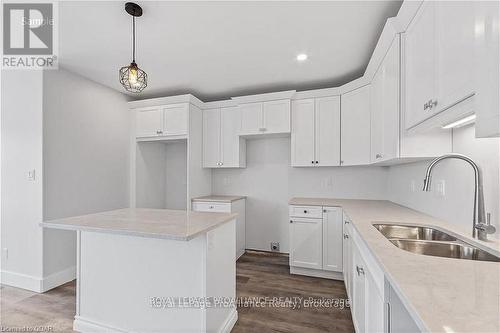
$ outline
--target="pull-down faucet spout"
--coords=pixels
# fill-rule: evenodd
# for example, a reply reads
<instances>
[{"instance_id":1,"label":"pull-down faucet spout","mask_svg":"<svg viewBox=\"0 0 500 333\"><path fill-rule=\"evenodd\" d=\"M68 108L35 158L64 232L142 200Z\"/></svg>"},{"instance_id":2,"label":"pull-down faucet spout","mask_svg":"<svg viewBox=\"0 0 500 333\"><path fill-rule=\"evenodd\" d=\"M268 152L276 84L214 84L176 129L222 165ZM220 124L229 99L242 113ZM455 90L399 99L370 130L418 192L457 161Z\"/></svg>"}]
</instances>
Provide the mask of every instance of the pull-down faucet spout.
<instances>
[{"instance_id":1,"label":"pull-down faucet spout","mask_svg":"<svg viewBox=\"0 0 500 333\"><path fill-rule=\"evenodd\" d=\"M431 191L431 178L434 167L440 162L446 159L458 159L466 162L473 167L474 175L475 184L474 189L473 223L472 236L481 240L487 240L487 234L491 234L496 231L495 227L491 225L489 219L487 220L485 216L483 189L482 173L478 165L470 158L464 155L455 153L451 153L433 159L427 168L424 182L423 191Z\"/></svg>"}]
</instances>

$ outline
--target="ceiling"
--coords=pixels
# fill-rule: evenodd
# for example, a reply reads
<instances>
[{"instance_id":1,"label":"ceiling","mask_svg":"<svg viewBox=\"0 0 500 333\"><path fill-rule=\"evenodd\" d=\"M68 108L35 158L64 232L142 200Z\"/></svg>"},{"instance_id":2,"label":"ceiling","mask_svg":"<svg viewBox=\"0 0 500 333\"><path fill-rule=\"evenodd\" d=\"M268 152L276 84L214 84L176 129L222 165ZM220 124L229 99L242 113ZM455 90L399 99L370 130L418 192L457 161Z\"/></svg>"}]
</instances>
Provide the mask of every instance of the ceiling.
<instances>
[{"instance_id":1,"label":"ceiling","mask_svg":"<svg viewBox=\"0 0 500 333\"><path fill-rule=\"evenodd\" d=\"M144 15L137 19L137 64L148 73L148 87L140 94L130 95L137 99L191 93L205 101L217 100L235 96L292 89L304 90L337 86L362 76L387 18L395 16L401 5L401 1L326 1L321 2L303 1L277 2L271 1L235 2L195 2L143 1L138 3L143 7ZM124 10L124 1L60 1L60 66L124 93L118 81L118 69L131 63L131 18ZM310 58L300 63L295 59L298 53L306 53Z\"/></svg>"}]
</instances>

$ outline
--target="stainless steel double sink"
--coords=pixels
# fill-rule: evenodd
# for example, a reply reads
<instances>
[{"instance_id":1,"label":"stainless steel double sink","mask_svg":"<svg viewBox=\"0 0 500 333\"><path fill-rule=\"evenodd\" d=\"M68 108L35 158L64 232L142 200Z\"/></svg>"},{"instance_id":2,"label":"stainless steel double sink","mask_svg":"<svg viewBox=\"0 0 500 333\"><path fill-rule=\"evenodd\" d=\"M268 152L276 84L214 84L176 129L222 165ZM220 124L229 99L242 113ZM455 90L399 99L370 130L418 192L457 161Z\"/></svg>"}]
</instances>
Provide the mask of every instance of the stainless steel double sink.
<instances>
[{"instance_id":1,"label":"stainless steel double sink","mask_svg":"<svg viewBox=\"0 0 500 333\"><path fill-rule=\"evenodd\" d=\"M405 225L376 223L372 225L393 244L399 248L412 253L450 258L485 261L500 262L500 257L494 255L477 247L444 232L430 227Z\"/></svg>"}]
</instances>

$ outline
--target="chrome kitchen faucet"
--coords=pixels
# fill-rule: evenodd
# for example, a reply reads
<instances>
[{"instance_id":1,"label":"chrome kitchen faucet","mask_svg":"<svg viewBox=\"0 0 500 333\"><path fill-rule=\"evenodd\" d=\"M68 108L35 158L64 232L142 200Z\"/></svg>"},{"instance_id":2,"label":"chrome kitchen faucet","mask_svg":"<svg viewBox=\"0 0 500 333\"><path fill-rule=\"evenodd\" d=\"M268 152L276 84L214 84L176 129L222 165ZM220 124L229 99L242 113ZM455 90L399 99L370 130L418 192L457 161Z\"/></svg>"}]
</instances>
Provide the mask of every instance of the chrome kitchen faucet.
<instances>
[{"instance_id":1,"label":"chrome kitchen faucet","mask_svg":"<svg viewBox=\"0 0 500 333\"><path fill-rule=\"evenodd\" d=\"M464 155L455 153L450 153L433 159L427 168L424 182L423 191L429 192L431 189L431 175L434 167L443 160L448 159L457 159L462 160L471 165L474 171L474 178L475 182L474 191L473 224L472 235L473 237L483 241L487 240L487 235L495 233L496 229L490 222L489 214L486 220L485 215L482 173L478 165L470 158Z\"/></svg>"}]
</instances>

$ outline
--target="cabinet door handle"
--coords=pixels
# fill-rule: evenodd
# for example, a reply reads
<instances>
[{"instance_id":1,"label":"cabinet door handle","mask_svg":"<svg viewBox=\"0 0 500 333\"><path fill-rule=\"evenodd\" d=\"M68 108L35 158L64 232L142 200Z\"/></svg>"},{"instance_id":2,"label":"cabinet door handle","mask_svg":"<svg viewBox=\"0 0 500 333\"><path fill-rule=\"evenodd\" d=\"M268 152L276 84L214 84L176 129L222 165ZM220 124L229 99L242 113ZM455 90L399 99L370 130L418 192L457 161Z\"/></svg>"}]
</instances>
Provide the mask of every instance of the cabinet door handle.
<instances>
[{"instance_id":1,"label":"cabinet door handle","mask_svg":"<svg viewBox=\"0 0 500 333\"><path fill-rule=\"evenodd\" d=\"M390 304L389 302L385 303L387 304L387 332L390 333L391 333L391 309Z\"/></svg>"},{"instance_id":2,"label":"cabinet door handle","mask_svg":"<svg viewBox=\"0 0 500 333\"><path fill-rule=\"evenodd\" d=\"M344 234L344 239L348 239L349 237L349 235L348 234Z\"/></svg>"},{"instance_id":3,"label":"cabinet door handle","mask_svg":"<svg viewBox=\"0 0 500 333\"><path fill-rule=\"evenodd\" d=\"M304 210L303 213L306 214L309 212L306 210Z\"/></svg>"},{"instance_id":4,"label":"cabinet door handle","mask_svg":"<svg viewBox=\"0 0 500 333\"><path fill-rule=\"evenodd\" d=\"M364 272L364 269L362 267L356 266L356 268L358 276L362 274L362 275L366 274Z\"/></svg>"},{"instance_id":5,"label":"cabinet door handle","mask_svg":"<svg viewBox=\"0 0 500 333\"><path fill-rule=\"evenodd\" d=\"M311 161L312 164L314 164L314 161Z\"/></svg>"},{"instance_id":6,"label":"cabinet door handle","mask_svg":"<svg viewBox=\"0 0 500 333\"><path fill-rule=\"evenodd\" d=\"M376 159L382 158L383 155L381 154L376 154Z\"/></svg>"},{"instance_id":7,"label":"cabinet door handle","mask_svg":"<svg viewBox=\"0 0 500 333\"><path fill-rule=\"evenodd\" d=\"M349 224L351 222L349 220L345 220L344 222L345 224Z\"/></svg>"},{"instance_id":8,"label":"cabinet door handle","mask_svg":"<svg viewBox=\"0 0 500 333\"><path fill-rule=\"evenodd\" d=\"M318 164L319 162L320 161L315 161L315 164Z\"/></svg>"},{"instance_id":9,"label":"cabinet door handle","mask_svg":"<svg viewBox=\"0 0 500 333\"><path fill-rule=\"evenodd\" d=\"M293 220L290 220L290 223L293 223Z\"/></svg>"},{"instance_id":10,"label":"cabinet door handle","mask_svg":"<svg viewBox=\"0 0 500 333\"><path fill-rule=\"evenodd\" d=\"M163 133L162 130L157 130L156 133L157 134L159 135Z\"/></svg>"},{"instance_id":11,"label":"cabinet door handle","mask_svg":"<svg viewBox=\"0 0 500 333\"><path fill-rule=\"evenodd\" d=\"M340 160L340 165L343 165L344 163L344 161L342 160Z\"/></svg>"}]
</instances>

